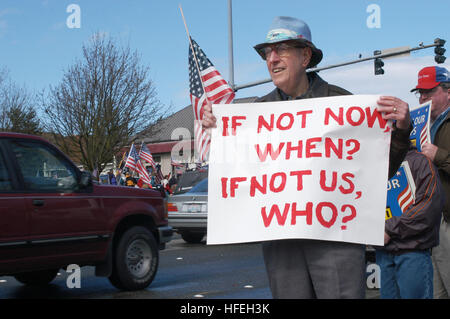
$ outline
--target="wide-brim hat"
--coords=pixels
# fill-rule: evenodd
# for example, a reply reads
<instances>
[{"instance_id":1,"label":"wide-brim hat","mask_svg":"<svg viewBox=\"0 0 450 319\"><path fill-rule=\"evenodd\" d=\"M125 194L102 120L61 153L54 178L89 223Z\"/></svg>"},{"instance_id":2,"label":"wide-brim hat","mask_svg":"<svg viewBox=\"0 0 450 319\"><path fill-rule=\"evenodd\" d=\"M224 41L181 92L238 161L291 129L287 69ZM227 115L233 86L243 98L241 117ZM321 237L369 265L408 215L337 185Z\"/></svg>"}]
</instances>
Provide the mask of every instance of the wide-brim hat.
<instances>
[{"instance_id":1,"label":"wide-brim hat","mask_svg":"<svg viewBox=\"0 0 450 319\"><path fill-rule=\"evenodd\" d=\"M420 70L418 74L418 85L410 91L413 92L419 89L433 89L441 83L450 83L450 73L446 68L442 67L434 66L426 67Z\"/></svg>"},{"instance_id":2,"label":"wide-brim hat","mask_svg":"<svg viewBox=\"0 0 450 319\"><path fill-rule=\"evenodd\" d=\"M312 42L311 32L309 26L302 20L291 17L281 16L275 18L271 26L264 42L253 47L261 56L261 50L268 45L286 41L294 41L311 48L312 52L312 56L308 68L311 68L317 65L323 58L323 54L321 50L315 47L315 46Z\"/></svg>"}]
</instances>

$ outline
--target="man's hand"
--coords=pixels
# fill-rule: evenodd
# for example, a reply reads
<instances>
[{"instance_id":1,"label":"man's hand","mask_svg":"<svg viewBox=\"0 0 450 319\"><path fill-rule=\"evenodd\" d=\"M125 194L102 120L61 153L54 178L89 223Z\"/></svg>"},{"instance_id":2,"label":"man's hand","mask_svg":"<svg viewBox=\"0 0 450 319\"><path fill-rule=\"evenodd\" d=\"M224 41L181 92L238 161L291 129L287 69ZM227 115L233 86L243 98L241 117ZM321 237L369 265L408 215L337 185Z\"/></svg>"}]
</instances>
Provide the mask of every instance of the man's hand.
<instances>
[{"instance_id":1,"label":"man's hand","mask_svg":"<svg viewBox=\"0 0 450 319\"><path fill-rule=\"evenodd\" d=\"M422 147L422 154L423 154L432 161L434 161L438 148L438 147L433 144L429 143L425 143Z\"/></svg>"},{"instance_id":2,"label":"man's hand","mask_svg":"<svg viewBox=\"0 0 450 319\"><path fill-rule=\"evenodd\" d=\"M385 232L384 235L384 244L386 245L390 240L390 236Z\"/></svg>"},{"instance_id":3,"label":"man's hand","mask_svg":"<svg viewBox=\"0 0 450 319\"><path fill-rule=\"evenodd\" d=\"M208 101L206 105L203 108L203 114L202 125L204 129L214 128L217 127L216 124L216 119L214 115L212 113L212 106L210 102Z\"/></svg>"},{"instance_id":4,"label":"man's hand","mask_svg":"<svg viewBox=\"0 0 450 319\"><path fill-rule=\"evenodd\" d=\"M396 127L400 129L407 129L410 124L410 118L409 107L407 103L398 98L390 96L381 96L377 102L379 106L377 107L378 111L384 113L383 118L387 120L396 120Z\"/></svg>"}]
</instances>

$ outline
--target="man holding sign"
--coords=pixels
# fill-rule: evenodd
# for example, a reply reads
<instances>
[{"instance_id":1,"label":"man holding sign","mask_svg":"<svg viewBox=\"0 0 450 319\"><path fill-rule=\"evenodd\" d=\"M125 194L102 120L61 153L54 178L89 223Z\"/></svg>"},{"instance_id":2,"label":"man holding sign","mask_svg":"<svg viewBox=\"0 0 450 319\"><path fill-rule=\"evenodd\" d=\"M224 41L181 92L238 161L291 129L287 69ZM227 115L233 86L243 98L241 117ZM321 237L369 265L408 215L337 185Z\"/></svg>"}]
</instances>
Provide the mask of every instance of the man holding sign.
<instances>
[{"instance_id":1,"label":"man holding sign","mask_svg":"<svg viewBox=\"0 0 450 319\"><path fill-rule=\"evenodd\" d=\"M449 224L450 220L450 73L446 68L434 66L426 67L419 71L418 78L418 85L410 91L416 91L420 104L430 101L432 103L430 116L432 125L430 130L431 132L431 143L425 143L422 149L422 153L426 156L436 165L447 199L443 211L443 216L440 228L440 245L433 249L434 283L435 289L434 298L449 298L450 294L450 228Z\"/></svg>"},{"instance_id":2,"label":"man holding sign","mask_svg":"<svg viewBox=\"0 0 450 319\"><path fill-rule=\"evenodd\" d=\"M286 239L263 241L263 252L272 295L276 298L365 298L365 245L336 240ZM266 62L268 70L276 89L255 102L268 102L268 106L276 106L272 102L302 99L308 109L294 114L282 114L287 121L278 121L277 126L282 130L289 128L289 120L295 115L300 117L304 130L308 130L307 119L318 114L323 115L330 121L341 119L336 110L331 110L324 105L317 106L309 105L306 99L348 95L352 93L333 85L330 85L313 72L306 73L307 69L315 66L322 60L322 51L316 48L312 42L309 27L303 21L288 17L276 17L267 35L265 42L255 46L256 51ZM384 129L386 120L396 121L393 128L389 159L389 176L394 176L409 148L409 136L411 129L408 104L395 97L379 97L377 110L383 114L383 119L378 118L373 109L346 106L346 114L355 112L366 119L370 119L371 125L377 120ZM296 222L294 214L301 215L313 209L308 203L305 212L299 207L294 207L295 203L288 203L276 210L261 208L261 215L267 227L276 216L278 223L285 223L288 209L292 214L292 225ZM311 138L294 145L286 145L284 157L296 156L300 160L304 157L322 157L315 147L322 138ZM342 145L355 147L352 152L359 150L357 143L351 144L356 140L330 137L324 139L325 148L323 157L329 156L331 151L342 159ZM266 177L269 190L282 195L286 173L277 173ZM294 171L287 174L296 186L297 190L302 191L302 181L308 179L313 173L306 169ZM267 143L266 147L256 148L260 162L277 158L285 144L278 144L277 151L271 152ZM221 180L230 192L223 192L222 197L234 197L241 182L246 179L242 178ZM343 173L341 177L347 187L340 186L342 194L354 191L353 198L360 198L362 194L353 188L352 173ZM251 177L250 196L265 191L264 177ZM206 106L202 123L205 128L216 127L216 119L212 112L212 106ZM271 131L274 122L267 118L257 122L258 132ZM230 123L219 123L229 125L233 134L244 121L237 116L230 118ZM335 215L330 219L318 214L319 222L326 228L336 221ZM328 187L323 181L327 172L323 170L320 174L320 187L326 192ZM329 201L319 202L315 210L333 207ZM354 213L353 205L342 205L338 209ZM271 183L279 177L283 184ZM306 219L307 225L311 224L310 215ZM348 150L347 158L351 159L351 152ZM384 216L384 209L381 209L380 214ZM331 102L332 98L321 102ZM354 121L350 115L347 120ZM381 140L388 144L389 140Z\"/></svg>"}]
</instances>

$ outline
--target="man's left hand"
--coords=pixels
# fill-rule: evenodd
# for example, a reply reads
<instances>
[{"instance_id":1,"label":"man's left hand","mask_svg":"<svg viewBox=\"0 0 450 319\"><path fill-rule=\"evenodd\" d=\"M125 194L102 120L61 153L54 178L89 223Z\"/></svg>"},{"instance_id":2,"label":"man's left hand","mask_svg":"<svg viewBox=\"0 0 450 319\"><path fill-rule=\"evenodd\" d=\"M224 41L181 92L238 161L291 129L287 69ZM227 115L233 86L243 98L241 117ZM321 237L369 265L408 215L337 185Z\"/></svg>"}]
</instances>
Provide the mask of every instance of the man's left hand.
<instances>
[{"instance_id":1,"label":"man's left hand","mask_svg":"<svg viewBox=\"0 0 450 319\"><path fill-rule=\"evenodd\" d=\"M429 143L425 143L422 147L422 154L423 154L432 161L434 161L438 148L438 147L433 144Z\"/></svg>"},{"instance_id":2,"label":"man's left hand","mask_svg":"<svg viewBox=\"0 0 450 319\"><path fill-rule=\"evenodd\" d=\"M390 96L381 96L379 100L377 101L378 105L378 111L383 113L383 118L387 120L396 120L396 127L400 129L407 129L410 125L410 120L409 105L405 102L398 98Z\"/></svg>"}]
</instances>

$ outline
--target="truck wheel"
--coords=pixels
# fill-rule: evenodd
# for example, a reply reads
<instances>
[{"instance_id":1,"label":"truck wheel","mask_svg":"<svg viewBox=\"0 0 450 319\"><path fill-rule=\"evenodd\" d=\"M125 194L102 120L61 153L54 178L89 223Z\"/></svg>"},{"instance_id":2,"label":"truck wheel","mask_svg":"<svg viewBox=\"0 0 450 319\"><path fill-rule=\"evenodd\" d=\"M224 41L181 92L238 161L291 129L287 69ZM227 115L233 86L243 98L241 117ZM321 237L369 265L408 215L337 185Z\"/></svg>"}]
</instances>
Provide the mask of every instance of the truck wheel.
<instances>
[{"instance_id":1,"label":"truck wheel","mask_svg":"<svg viewBox=\"0 0 450 319\"><path fill-rule=\"evenodd\" d=\"M33 286L43 286L47 285L57 276L58 270L59 269L50 269L52 270L47 270L37 271L22 273L14 275L15 279L23 284Z\"/></svg>"},{"instance_id":2,"label":"truck wheel","mask_svg":"<svg viewBox=\"0 0 450 319\"><path fill-rule=\"evenodd\" d=\"M199 233L195 232L183 231L182 233L181 231L181 236L185 242L186 241L188 243L200 243L204 237L205 235L205 233Z\"/></svg>"},{"instance_id":3,"label":"truck wheel","mask_svg":"<svg viewBox=\"0 0 450 319\"><path fill-rule=\"evenodd\" d=\"M148 287L153 280L157 271L159 260L159 256L157 244L155 238L149 230L140 226L134 226L126 231L119 239L115 250L113 264L113 270L112 274L109 278L110 282L117 288L123 290L139 290Z\"/></svg>"}]
</instances>

